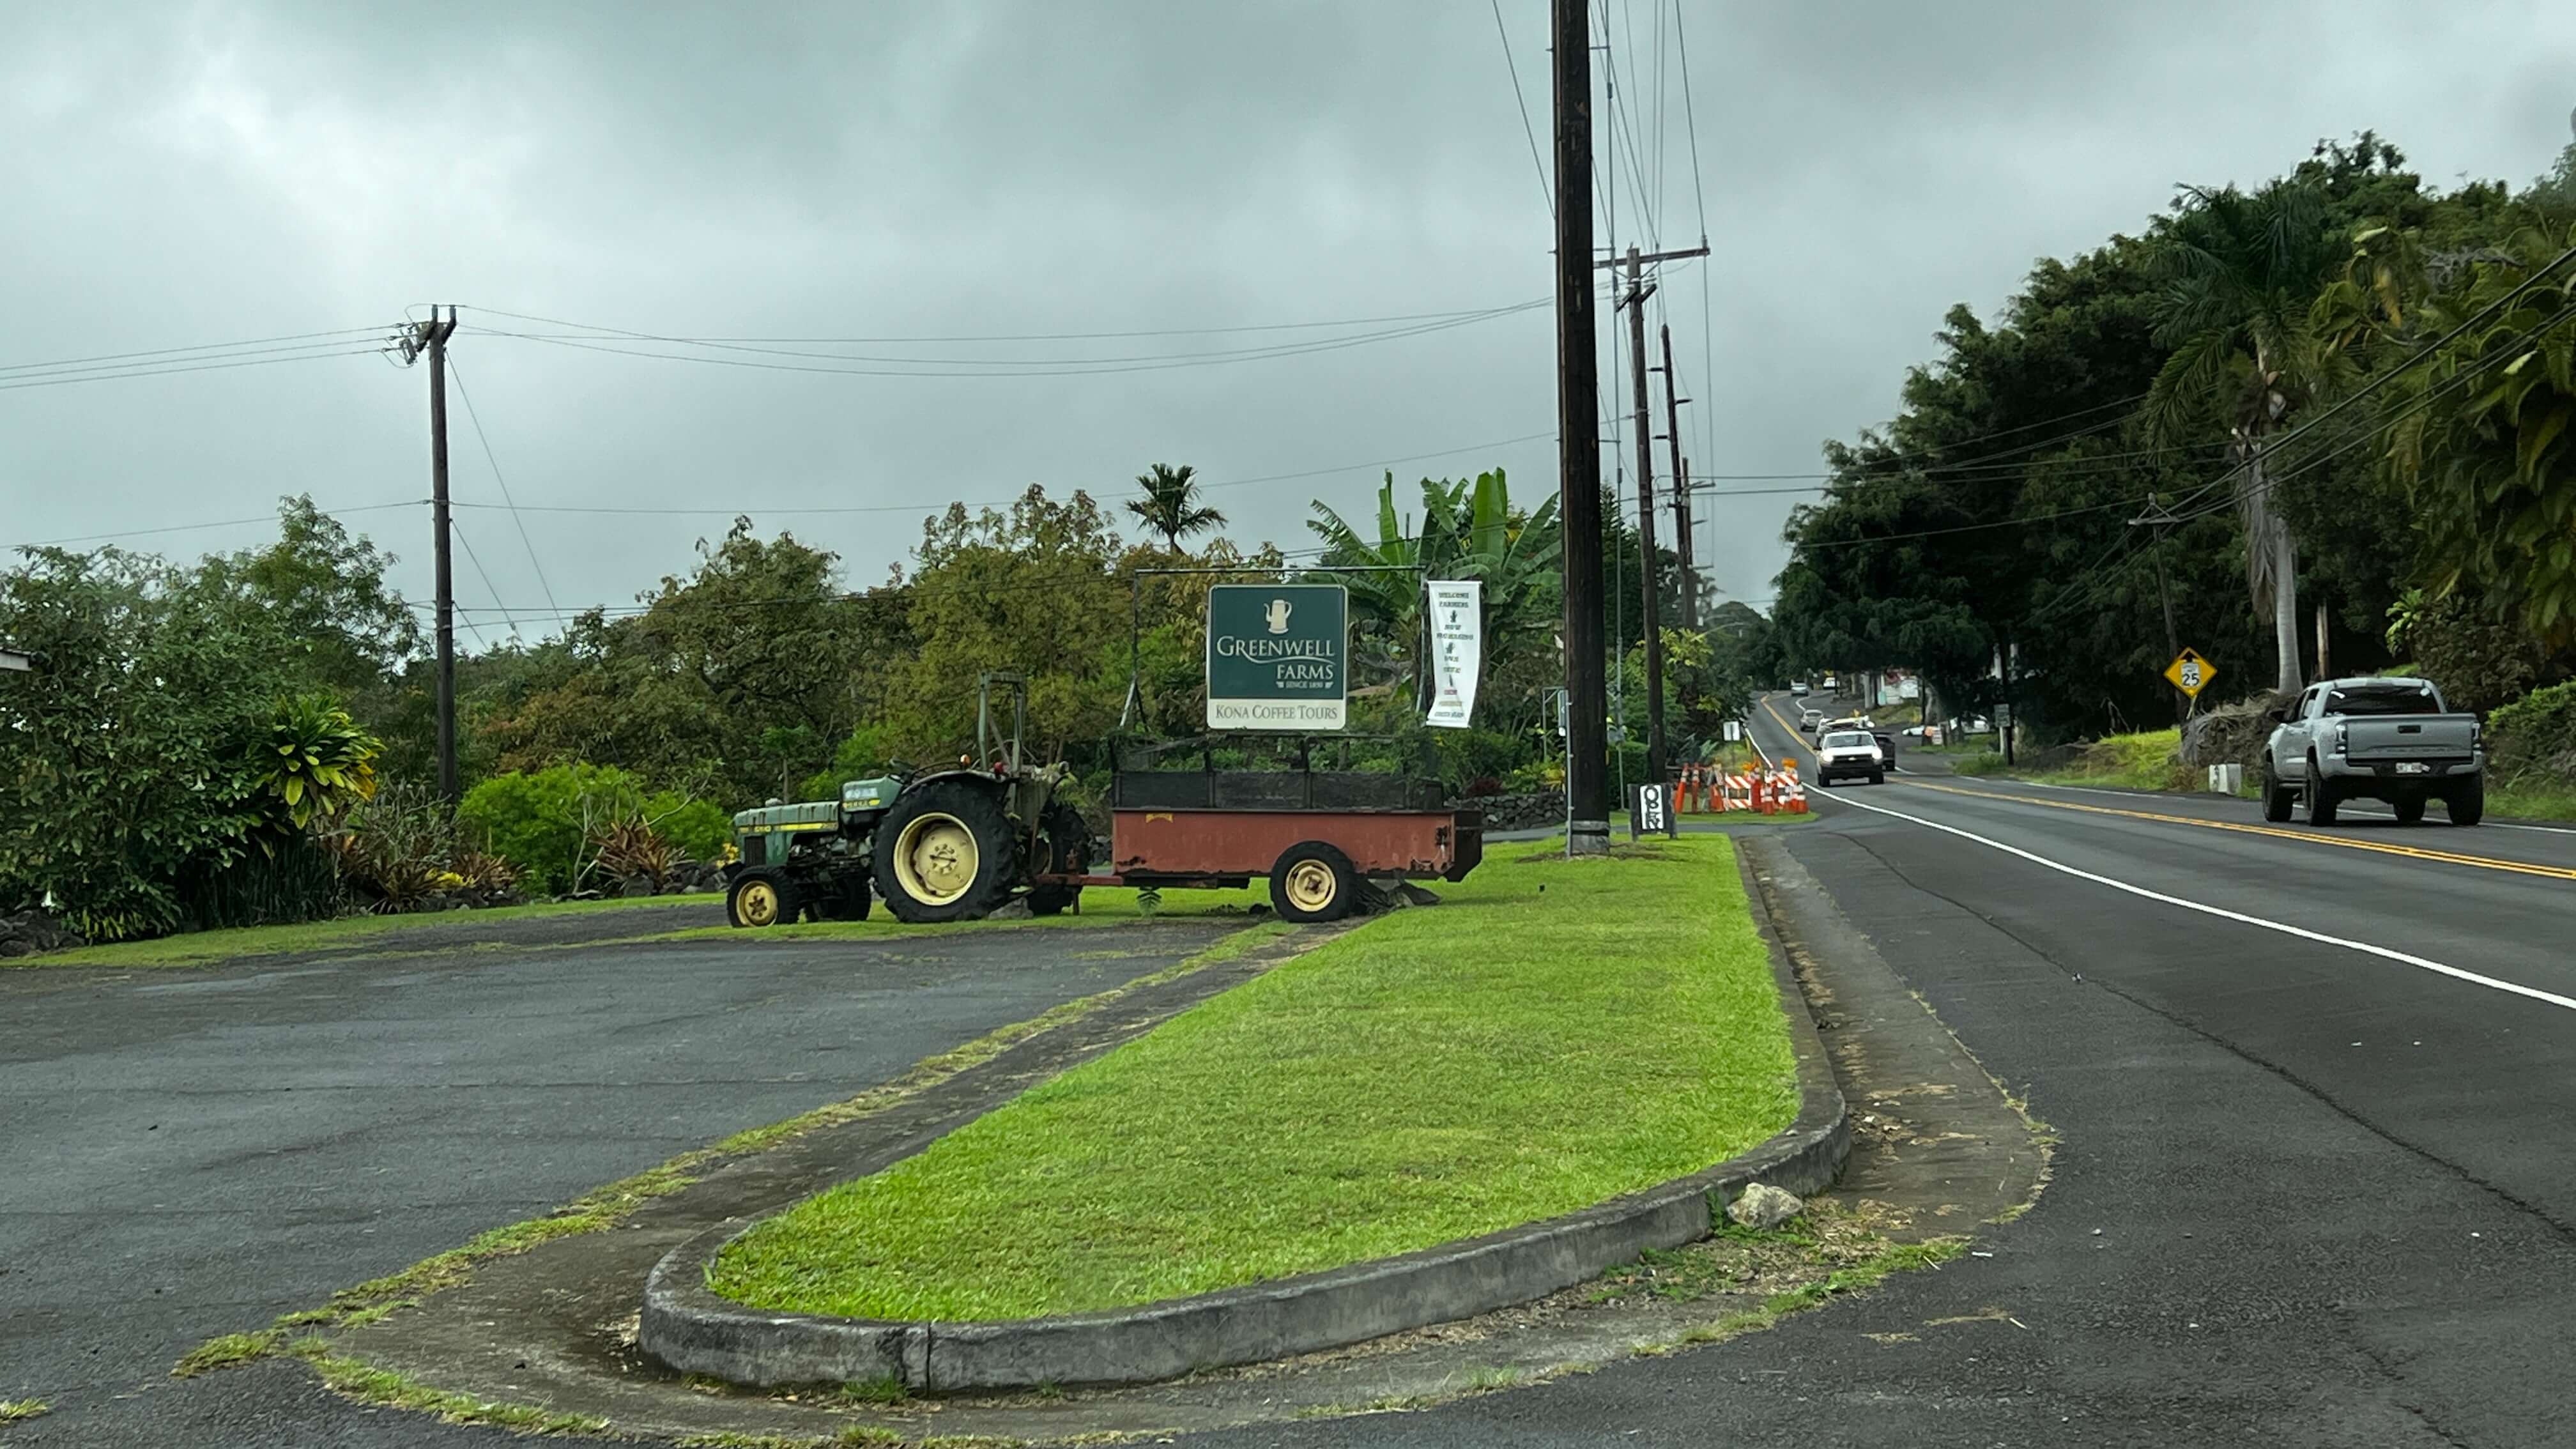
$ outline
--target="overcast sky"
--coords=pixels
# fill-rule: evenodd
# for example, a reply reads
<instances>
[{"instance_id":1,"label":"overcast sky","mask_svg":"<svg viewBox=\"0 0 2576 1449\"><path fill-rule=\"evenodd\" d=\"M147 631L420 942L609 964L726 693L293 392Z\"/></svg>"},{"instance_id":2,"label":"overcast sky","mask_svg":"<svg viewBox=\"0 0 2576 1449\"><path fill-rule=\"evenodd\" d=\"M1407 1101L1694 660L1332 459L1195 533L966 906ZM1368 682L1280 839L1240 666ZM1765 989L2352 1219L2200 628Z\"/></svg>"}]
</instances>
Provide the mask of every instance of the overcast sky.
<instances>
[{"instance_id":1,"label":"overcast sky","mask_svg":"<svg viewBox=\"0 0 2576 1449\"><path fill-rule=\"evenodd\" d=\"M426 373L359 350L431 301L465 308L452 355L520 514L461 506L460 603L512 606L532 634L550 610L631 599L739 510L841 552L854 583L879 581L939 502L1007 500L1031 482L1120 498L1148 462L1194 463L1240 539L1305 548L1309 500L1365 510L1385 459L1402 480L1504 465L1528 502L1555 486L1552 316L1546 306L1377 341L1398 323L1225 333L1180 331L1508 309L1549 296L1551 220L1488 0L693 5L636 3L60 5L0 0L0 370L0 473L0 544L262 517L285 492L347 510L426 497ZM2287 0L2277 4L1684 0L1698 183L1668 3L1607 0L1607 37L1645 186L1619 136L1617 239L1691 245L1706 222L1712 262L1667 268L1658 302L1674 333L1694 472L1811 473L1821 440L1883 421L1949 304L1994 310L2033 261L2138 228L2180 182L2256 181L2296 162L2316 139L2374 126L2430 177L2531 179L2566 145L2576 92L2576 7L2559 0ZM293 347L350 354L63 386L24 364L333 331ZM1789 495L1732 499L1702 525L1701 552L1729 596L1767 602ZM749 342L767 353L594 340L769 367L665 361L563 344L588 328L699 338L933 339L1172 330L1172 335L1000 341ZM1549 128L1545 0L1499 7L1543 155ZM350 512L349 523L398 553L405 592L429 597L425 508ZM503 500L462 404L454 405L454 491L461 505ZM120 539L185 556L256 543L272 529L253 523ZM1353 345L1226 361L1176 357L1331 340ZM946 359L986 359L1021 375L957 375ZM534 506L706 512L545 513Z\"/></svg>"}]
</instances>

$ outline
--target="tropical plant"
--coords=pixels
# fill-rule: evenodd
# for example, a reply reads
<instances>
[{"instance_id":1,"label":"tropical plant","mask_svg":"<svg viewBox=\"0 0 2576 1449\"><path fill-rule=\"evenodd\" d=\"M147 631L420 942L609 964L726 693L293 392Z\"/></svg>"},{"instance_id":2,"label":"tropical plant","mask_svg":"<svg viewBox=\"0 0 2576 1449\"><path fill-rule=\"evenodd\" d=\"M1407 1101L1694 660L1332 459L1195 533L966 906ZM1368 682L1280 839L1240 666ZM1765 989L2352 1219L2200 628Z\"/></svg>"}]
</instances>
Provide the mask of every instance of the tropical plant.
<instances>
[{"instance_id":1,"label":"tropical plant","mask_svg":"<svg viewBox=\"0 0 2576 1449\"><path fill-rule=\"evenodd\" d=\"M2462 285L2429 296L2396 337L2401 343L2412 332L2448 339L2427 362L2393 378L2387 459L2391 470L2405 484L2421 525L2425 582L2434 596L2473 593L2512 613L2534 636L2555 649L2576 645L2576 400L2576 279L2544 267L2576 240L2576 229L2557 236L2529 228L2509 240L2500 259L2478 263Z\"/></svg>"},{"instance_id":2,"label":"tropical plant","mask_svg":"<svg viewBox=\"0 0 2576 1449\"><path fill-rule=\"evenodd\" d=\"M1199 488L1192 465L1170 466L1155 462L1148 473L1139 475L1136 480L1145 496L1127 501L1126 508L1165 537L1167 548L1178 553L1182 537L1223 526L1228 522L1220 511L1197 503Z\"/></svg>"},{"instance_id":3,"label":"tropical plant","mask_svg":"<svg viewBox=\"0 0 2576 1449\"><path fill-rule=\"evenodd\" d=\"M325 696L307 695L281 699L257 755L257 782L281 822L299 834L319 822L326 827L339 821L352 807L374 796L378 788L373 763L382 750L381 742L358 725L337 702ZM276 830L260 842L273 853Z\"/></svg>"},{"instance_id":4,"label":"tropical plant","mask_svg":"<svg viewBox=\"0 0 2576 1449\"><path fill-rule=\"evenodd\" d=\"M2327 347L2312 324L2313 305L2349 256L2332 226L2323 190L2303 179L2283 179L2249 194L2234 187L2185 189L2174 214L2158 222L2151 255L2164 286L2156 308L2159 342L2172 348L2149 393L2145 414L2157 435L2182 440L2214 412L2225 423L2242 459L2233 494L2245 523L2247 584L2254 606L2273 618L2278 687L2287 693L2301 688L2295 540L2272 495L2266 464L2272 437L2331 372Z\"/></svg>"},{"instance_id":5,"label":"tropical plant","mask_svg":"<svg viewBox=\"0 0 2576 1449\"><path fill-rule=\"evenodd\" d=\"M1553 496L1525 516L1512 509L1505 472L1496 468L1468 480L1421 479L1421 522L1398 512L1391 472L1383 476L1373 537L1364 534L1328 505L1314 501L1308 527L1326 546L1321 563L1354 572L1318 574L1350 588L1353 606L1392 661L1418 668L1425 579L1472 579L1482 582L1486 670L1497 673L1517 655L1546 640L1556 611L1558 562L1563 538Z\"/></svg>"},{"instance_id":6,"label":"tropical plant","mask_svg":"<svg viewBox=\"0 0 2576 1449\"><path fill-rule=\"evenodd\" d=\"M662 889L685 862L686 854L681 847L638 816L613 821L589 837L597 872L612 883L643 878L654 893Z\"/></svg>"}]
</instances>

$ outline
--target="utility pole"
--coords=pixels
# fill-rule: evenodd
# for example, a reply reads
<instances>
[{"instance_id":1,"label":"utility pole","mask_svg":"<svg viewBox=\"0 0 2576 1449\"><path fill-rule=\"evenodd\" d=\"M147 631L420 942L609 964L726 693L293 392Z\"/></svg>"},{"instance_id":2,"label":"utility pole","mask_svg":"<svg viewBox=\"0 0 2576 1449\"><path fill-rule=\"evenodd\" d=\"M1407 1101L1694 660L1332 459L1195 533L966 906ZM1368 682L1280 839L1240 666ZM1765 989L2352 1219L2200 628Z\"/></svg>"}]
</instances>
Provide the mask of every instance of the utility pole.
<instances>
[{"instance_id":1,"label":"utility pole","mask_svg":"<svg viewBox=\"0 0 2576 1449\"><path fill-rule=\"evenodd\" d=\"M2151 496L2149 512L2142 516L2128 521L2128 527L2151 526L2156 530L2153 542L2168 658L2179 658L2181 648L2175 622L2166 565L2165 544L2174 517L2157 496ZM2186 723L2192 706L2190 698L2176 691L2175 702L2177 726Z\"/></svg>"},{"instance_id":2,"label":"utility pole","mask_svg":"<svg viewBox=\"0 0 2576 1449\"><path fill-rule=\"evenodd\" d=\"M1631 341L1641 565L1641 624L1644 640L1647 705L1648 776L1659 785L1668 778L1664 712L1663 650L1660 635L1660 607L1655 566L1657 549L1652 478L1652 432L1650 423L1643 304L1650 292L1643 284L1639 249L1632 245L1627 253L1628 292L1621 305L1629 311Z\"/></svg>"},{"instance_id":3,"label":"utility pole","mask_svg":"<svg viewBox=\"0 0 2576 1449\"><path fill-rule=\"evenodd\" d=\"M424 351L429 359L435 614L435 750L438 797L452 807L461 794L456 753L452 569L444 350L458 323L451 305L442 319L435 305L430 320L415 325L414 332L403 343L406 363Z\"/></svg>"},{"instance_id":4,"label":"utility pole","mask_svg":"<svg viewBox=\"0 0 2576 1449\"><path fill-rule=\"evenodd\" d=\"M1704 243L1697 248L1645 254L1632 245L1625 258L1629 291L1619 304L1629 311L1640 515L1639 528L1648 724L1648 774L1658 784L1668 779L1664 717L1663 658L1655 568L1656 536L1652 481L1652 435L1642 305L1654 290L1643 282L1642 269L1644 262L1706 256L1709 250ZM1599 264L1615 268L1620 260L1612 257Z\"/></svg>"},{"instance_id":5,"label":"utility pole","mask_svg":"<svg viewBox=\"0 0 2576 1449\"><path fill-rule=\"evenodd\" d=\"M1606 855L1609 837L1606 767L1607 703L1603 670L1605 635L1602 580L1598 387L1593 291L1593 171L1588 0L1551 0L1551 27L1559 390L1561 570L1565 612L1566 727L1569 855Z\"/></svg>"},{"instance_id":6,"label":"utility pole","mask_svg":"<svg viewBox=\"0 0 2576 1449\"><path fill-rule=\"evenodd\" d=\"M1689 477L1686 459L1681 455L1677 407L1687 399L1677 398L1669 325L1661 325L1660 332L1664 364L1662 369L1667 389L1668 442L1672 464L1675 547L1680 583L1681 625L1686 628L1697 629L1697 588L1694 564L1695 543L1689 499Z\"/></svg>"}]
</instances>

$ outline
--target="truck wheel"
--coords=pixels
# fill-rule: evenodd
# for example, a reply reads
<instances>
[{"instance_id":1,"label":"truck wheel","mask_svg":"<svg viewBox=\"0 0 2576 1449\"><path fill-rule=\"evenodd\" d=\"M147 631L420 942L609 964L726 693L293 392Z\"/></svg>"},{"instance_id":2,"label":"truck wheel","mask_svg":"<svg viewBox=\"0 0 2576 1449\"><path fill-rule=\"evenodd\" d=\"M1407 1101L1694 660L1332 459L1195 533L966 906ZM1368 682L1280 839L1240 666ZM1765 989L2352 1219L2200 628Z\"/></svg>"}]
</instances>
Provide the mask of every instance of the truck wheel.
<instances>
[{"instance_id":1,"label":"truck wheel","mask_svg":"<svg viewBox=\"0 0 2576 1449\"><path fill-rule=\"evenodd\" d=\"M1078 810L1063 801L1051 802L1041 816L1041 837L1038 843L1038 859L1051 874L1079 874L1087 872L1091 841L1088 826ZM1057 915L1078 903L1081 887L1042 884L1032 887L1027 898L1032 915L1043 916Z\"/></svg>"},{"instance_id":2,"label":"truck wheel","mask_svg":"<svg viewBox=\"0 0 2576 1449\"><path fill-rule=\"evenodd\" d=\"M1310 841L1291 846L1276 862L1270 874L1270 892L1274 910L1281 919L1299 923L1319 923L1341 919L1354 909L1358 887L1356 873L1347 855L1328 843Z\"/></svg>"},{"instance_id":3,"label":"truck wheel","mask_svg":"<svg viewBox=\"0 0 2576 1449\"><path fill-rule=\"evenodd\" d=\"M2420 825L2426 813L2426 801L2420 798L2392 801L2392 809L2398 824L2402 826Z\"/></svg>"},{"instance_id":4,"label":"truck wheel","mask_svg":"<svg viewBox=\"0 0 2576 1449\"><path fill-rule=\"evenodd\" d=\"M1871 772L1868 778L1868 783L1874 786L1883 785L1886 779L1884 770Z\"/></svg>"},{"instance_id":5,"label":"truck wheel","mask_svg":"<svg viewBox=\"0 0 2576 1449\"><path fill-rule=\"evenodd\" d=\"M2484 810L2483 776L2473 778L2464 785L2454 786L2446 798L2446 809L2449 822L2454 826L2474 826L2482 821Z\"/></svg>"},{"instance_id":6,"label":"truck wheel","mask_svg":"<svg viewBox=\"0 0 2576 1449\"><path fill-rule=\"evenodd\" d=\"M2339 802L2330 782L2324 778L2315 761L2311 757L2305 794L2307 823L2316 828L2335 825Z\"/></svg>"},{"instance_id":7,"label":"truck wheel","mask_svg":"<svg viewBox=\"0 0 2576 1449\"><path fill-rule=\"evenodd\" d=\"M896 918L907 923L937 923L981 918L1005 903L1016 877L1014 833L996 790L965 779L937 780L900 796L877 827L873 845L875 888Z\"/></svg>"},{"instance_id":8,"label":"truck wheel","mask_svg":"<svg viewBox=\"0 0 2576 1449\"><path fill-rule=\"evenodd\" d=\"M726 902L728 921L737 928L761 928L793 922L802 905L792 888L786 881L761 868L753 868L737 873L728 890Z\"/></svg>"},{"instance_id":9,"label":"truck wheel","mask_svg":"<svg viewBox=\"0 0 2576 1449\"><path fill-rule=\"evenodd\" d=\"M2271 762L2267 758L2262 766L2261 787L2264 820L2276 823L2288 822L2292 819L2295 796L2293 791L2281 782Z\"/></svg>"}]
</instances>

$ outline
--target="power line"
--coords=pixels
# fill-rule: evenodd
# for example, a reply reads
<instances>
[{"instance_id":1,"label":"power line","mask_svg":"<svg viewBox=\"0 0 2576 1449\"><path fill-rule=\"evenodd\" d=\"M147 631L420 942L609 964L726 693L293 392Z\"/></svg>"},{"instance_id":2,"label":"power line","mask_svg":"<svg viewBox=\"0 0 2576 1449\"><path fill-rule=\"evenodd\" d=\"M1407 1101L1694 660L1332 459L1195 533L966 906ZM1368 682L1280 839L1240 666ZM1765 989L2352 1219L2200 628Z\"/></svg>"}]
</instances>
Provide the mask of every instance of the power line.
<instances>
[{"instance_id":1,"label":"power line","mask_svg":"<svg viewBox=\"0 0 2576 1449\"><path fill-rule=\"evenodd\" d=\"M278 514L272 512L254 517L208 521L40 540L9 546L17 550L115 539L277 522ZM316 510L325 516L336 518L361 513L416 506L420 500L402 500L391 502L328 510Z\"/></svg>"},{"instance_id":2,"label":"power line","mask_svg":"<svg viewBox=\"0 0 2576 1449\"><path fill-rule=\"evenodd\" d=\"M307 352L281 356L249 357L238 360L201 362L193 365L144 366L125 370L81 369L78 375L59 374L38 375L33 378L0 382L0 391L152 377L348 356L379 355L385 350L381 346L337 351Z\"/></svg>"},{"instance_id":3,"label":"power line","mask_svg":"<svg viewBox=\"0 0 2576 1449\"><path fill-rule=\"evenodd\" d=\"M1497 0L1490 0L1493 15L1505 57L1516 103L1519 109L1531 155L1549 213L1552 219L1555 213L1555 199L1545 163L1541 157L1518 73L1509 38Z\"/></svg>"},{"instance_id":4,"label":"power line","mask_svg":"<svg viewBox=\"0 0 2576 1449\"><path fill-rule=\"evenodd\" d=\"M608 333L633 339L708 344L800 344L805 345L972 344L1006 342L1105 340L1329 329L1483 317L1498 309L1489 307L1299 322L1221 325L1186 328L1007 334L960 334L892 336L701 336L669 337L483 306L468 306L470 310L524 322Z\"/></svg>"},{"instance_id":5,"label":"power line","mask_svg":"<svg viewBox=\"0 0 2576 1449\"><path fill-rule=\"evenodd\" d=\"M487 592L495 601L495 605L514 636L521 632L510 610L500 604L500 599L488 573L483 567L465 534L451 523L451 533L462 548L476 572L485 585ZM488 649L489 644L479 627L468 617L463 621L469 631L473 633L477 644Z\"/></svg>"},{"instance_id":6,"label":"power line","mask_svg":"<svg viewBox=\"0 0 2576 1449\"><path fill-rule=\"evenodd\" d=\"M839 367L645 350L571 338L495 330L482 335L514 338L548 345L658 360L808 374L961 379L1108 375L1226 364L1329 352L1367 344L1426 335L1545 307L1547 298L1455 319L1369 334L1254 349L1104 365L1043 365L1025 361L999 363L967 359L936 360L944 370L909 368ZM766 349L728 348L737 351L758 351Z\"/></svg>"},{"instance_id":7,"label":"power line","mask_svg":"<svg viewBox=\"0 0 2576 1449\"><path fill-rule=\"evenodd\" d=\"M1686 6L1677 3L1674 7L1674 26L1689 139L1695 199L1702 239L1705 244L1708 233L1701 165L1698 152L1695 115L1683 15Z\"/></svg>"},{"instance_id":8,"label":"power line","mask_svg":"<svg viewBox=\"0 0 2576 1449\"><path fill-rule=\"evenodd\" d=\"M637 506L525 505L525 512L620 515L722 516L771 514L860 515L889 513L940 512L953 505L973 509L1009 507L1020 500L1016 497L980 501L962 500L871 505L797 505L761 504L754 506ZM1553 430L1423 453L1316 469L1202 483L1208 489L1300 480L1554 439ZM456 507L487 508L495 505L459 502Z\"/></svg>"},{"instance_id":9,"label":"power line","mask_svg":"<svg viewBox=\"0 0 2576 1449\"><path fill-rule=\"evenodd\" d=\"M447 364L449 373L456 384L459 396L511 515L531 564L559 627L568 627L568 622L555 604L555 597L511 492L454 359L450 357Z\"/></svg>"},{"instance_id":10,"label":"power line","mask_svg":"<svg viewBox=\"0 0 2576 1449\"><path fill-rule=\"evenodd\" d=\"M18 364L0 364L0 375L156 358L177 358L180 354L233 353L246 349L266 348L285 343L313 343L320 339L336 339L362 335L379 335L390 329L386 325L299 334L292 334L222 343L156 349Z\"/></svg>"}]
</instances>

